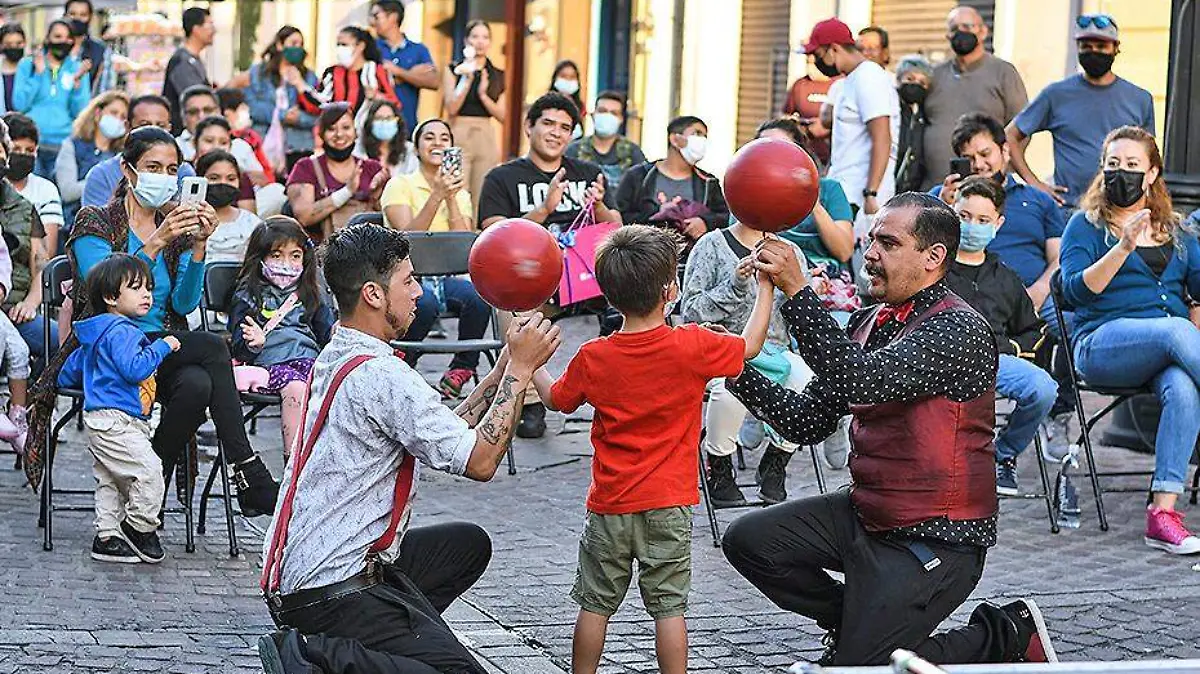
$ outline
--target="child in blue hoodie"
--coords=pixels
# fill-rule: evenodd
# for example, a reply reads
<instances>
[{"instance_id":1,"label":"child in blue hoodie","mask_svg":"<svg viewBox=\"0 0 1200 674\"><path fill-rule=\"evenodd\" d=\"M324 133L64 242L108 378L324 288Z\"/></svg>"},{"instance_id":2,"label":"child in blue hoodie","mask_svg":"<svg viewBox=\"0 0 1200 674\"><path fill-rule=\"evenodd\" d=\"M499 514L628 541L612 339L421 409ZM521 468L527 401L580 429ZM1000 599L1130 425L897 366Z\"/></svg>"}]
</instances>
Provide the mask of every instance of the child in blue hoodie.
<instances>
[{"instance_id":1,"label":"child in blue hoodie","mask_svg":"<svg viewBox=\"0 0 1200 674\"><path fill-rule=\"evenodd\" d=\"M87 290L91 307L107 307L107 312L72 324L81 346L69 356L58 377L59 387L84 388L84 422L88 429L89 447L94 459L96 532L91 555L93 559L118 563L159 562L165 557L156 532L165 488L161 461L152 448L149 416L151 400L142 400L141 383L152 377L164 358L181 345L173 335L151 342L130 318L146 316L152 305L153 276L145 262L132 256L114 253L91 270L87 277Z\"/></svg>"}]
</instances>

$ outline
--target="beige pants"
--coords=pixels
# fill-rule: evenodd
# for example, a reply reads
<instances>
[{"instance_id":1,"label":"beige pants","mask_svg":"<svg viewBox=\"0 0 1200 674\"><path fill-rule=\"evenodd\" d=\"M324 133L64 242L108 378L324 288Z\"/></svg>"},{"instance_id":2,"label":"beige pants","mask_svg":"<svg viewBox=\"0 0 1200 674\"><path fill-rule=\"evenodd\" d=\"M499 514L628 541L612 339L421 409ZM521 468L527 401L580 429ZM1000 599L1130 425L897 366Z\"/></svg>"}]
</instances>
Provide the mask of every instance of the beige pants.
<instances>
[{"instance_id":1,"label":"beige pants","mask_svg":"<svg viewBox=\"0 0 1200 674\"><path fill-rule=\"evenodd\" d=\"M733 454L737 448L738 435L747 411L744 405L725 388L725 379L717 379L710 383L710 392L705 421L706 432L704 442L705 451L712 456L728 456ZM784 355L791 364L791 371L783 386L797 392L801 391L813 377L813 372L799 355L787 351ZM793 452L798 446L792 443L784 443L780 448L789 453Z\"/></svg>"},{"instance_id":2,"label":"beige pants","mask_svg":"<svg viewBox=\"0 0 1200 674\"><path fill-rule=\"evenodd\" d=\"M500 163L500 154L497 127L492 118L474 117L455 117L451 124L455 144L463 149L463 174L467 181L467 185L471 195L474 215L478 216L478 206L484 178L488 171Z\"/></svg>"},{"instance_id":3,"label":"beige pants","mask_svg":"<svg viewBox=\"0 0 1200 674\"><path fill-rule=\"evenodd\" d=\"M94 475L97 481L95 496L95 525L99 538L118 536L122 519L141 532L154 532L159 524L158 514L165 491L162 463L152 448L150 425L148 421L136 418L118 410L103 409L83 412L84 422L88 430L89 447L94 459Z\"/></svg>"}]
</instances>

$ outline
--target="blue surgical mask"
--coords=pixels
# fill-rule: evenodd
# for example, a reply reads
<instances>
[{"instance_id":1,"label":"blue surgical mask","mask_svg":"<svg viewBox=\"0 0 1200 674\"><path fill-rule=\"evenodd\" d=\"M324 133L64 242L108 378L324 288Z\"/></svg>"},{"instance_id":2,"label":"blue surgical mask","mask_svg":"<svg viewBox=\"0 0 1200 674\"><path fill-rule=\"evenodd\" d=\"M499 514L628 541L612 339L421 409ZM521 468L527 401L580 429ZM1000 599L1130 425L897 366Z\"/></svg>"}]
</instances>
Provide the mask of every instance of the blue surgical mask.
<instances>
[{"instance_id":1,"label":"blue surgical mask","mask_svg":"<svg viewBox=\"0 0 1200 674\"><path fill-rule=\"evenodd\" d=\"M996 235L996 225L987 223L974 223L967 220L960 220L960 238L959 249L965 252L976 252L983 251Z\"/></svg>"},{"instance_id":2,"label":"blue surgical mask","mask_svg":"<svg viewBox=\"0 0 1200 674\"><path fill-rule=\"evenodd\" d=\"M138 171L137 176L137 183L133 188L134 195L137 200L144 208L155 209L161 208L175 196L178 188L177 177L173 175Z\"/></svg>"},{"instance_id":3,"label":"blue surgical mask","mask_svg":"<svg viewBox=\"0 0 1200 674\"><path fill-rule=\"evenodd\" d=\"M114 140L125 137L126 132L126 125L124 119L111 115L106 114L101 117L98 125L98 129L103 136L110 140Z\"/></svg>"},{"instance_id":4,"label":"blue surgical mask","mask_svg":"<svg viewBox=\"0 0 1200 674\"><path fill-rule=\"evenodd\" d=\"M390 141L395 138L398 132L398 121L395 119L387 120L373 120L371 127L372 134L378 141Z\"/></svg>"},{"instance_id":5,"label":"blue surgical mask","mask_svg":"<svg viewBox=\"0 0 1200 674\"><path fill-rule=\"evenodd\" d=\"M593 118L594 130L596 135L602 137L611 137L618 133L621 121L617 115L605 112L606 113L594 113Z\"/></svg>"}]
</instances>

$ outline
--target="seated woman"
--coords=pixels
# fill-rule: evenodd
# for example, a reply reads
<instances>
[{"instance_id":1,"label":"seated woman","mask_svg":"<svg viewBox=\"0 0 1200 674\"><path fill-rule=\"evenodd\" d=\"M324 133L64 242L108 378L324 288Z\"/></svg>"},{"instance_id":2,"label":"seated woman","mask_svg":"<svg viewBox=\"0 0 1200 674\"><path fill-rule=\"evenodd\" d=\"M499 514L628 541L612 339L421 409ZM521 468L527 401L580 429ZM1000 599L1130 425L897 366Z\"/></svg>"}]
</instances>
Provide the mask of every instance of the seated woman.
<instances>
[{"instance_id":1,"label":"seated woman","mask_svg":"<svg viewBox=\"0 0 1200 674\"><path fill-rule=\"evenodd\" d=\"M412 173L418 169L419 164L413 145L408 139L408 130L396 104L386 100L376 99L369 104L363 123L359 144L358 153L381 163L395 176Z\"/></svg>"},{"instance_id":2,"label":"seated woman","mask_svg":"<svg viewBox=\"0 0 1200 674\"><path fill-rule=\"evenodd\" d=\"M1188 319L1187 297L1200 297L1200 245L1195 232L1181 226L1180 216L1174 212L1163 176L1163 160L1153 136L1140 128L1125 125L1109 133L1103 144L1102 170L1081 200L1081 208L1071 218L1062 237L1061 261L1063 293L1076 312L1075 360L1080 374L1092 385L1119 387L1151 386L1163 407L1155 441L1155 467L1146 519L1145 544L1174 554L1200 553L1200 539L1190 533L1175 508L1178 495L1183 492L1200 425L1200 331Z\"/></svg>"},{"instance_id":3,"label":"seated woman","mask_svg":"<svg viewBox=\"0 0 1200 674\"><path fill-rule=\"evenodd\" d=\"M752 267L740 263L751 255L762 234L736 222L728 227L702 235L693 248L686 266L680 300L683 319L688 322L717 324L734 334L740 333L749 319L755 301L756 287ZM732 456L736 449L739 430L747 413L745 406L726 390L724 379L712 381L705 423L707 432L703 443L709 466L709 493L715 507L744 506L745 500L734 478ZM767 342L759 356L748 362L776 382L800 392L812 377L812 372L799 356L789 351L790 337L778 307L788 299L776 290L776 308L772 311ZM761 499L768 504L786 501L786 466L797 446L774 435L764 452L757 471Z\"/></svg>"},{"instance_id":4,"label":"seated woman","mask_svg":"<svg viewBox=\"0 0 1200 674\"><path fill-rule=\"evenodd\" d=\"M357 135L350 105L342 102L322 106L318 122L319 135L323 148L322 153L314 157L306 157L297 162L287 180L287 196L293 215L305 228L310 237L319 242L334 231L345 226L352 216L359 213L379 210L379 200L389 172L377 161L353 156Z\"/></svg>"},{"instance_id":5,"label":"seated woman","mask_svg":"<svg viewBox=\"0 0 1200 674\"><path fill-rule=\"evenodd\" d=\"M100 94L91 100L74 122L72 135L61 145L55 168L56 182L62 200L64 224L61 236L64 241L74 221L75 215L81 206L85 177L92 167L121 152L127 127L129 96L122 90L112 90Z\"/></svg>"},{"instance_id":6,"label":"seated woman","mask_svg":"<svg viewBox=\"0 0 1200 674\"><path fill-rule=\"evenodd\" d=\"M243 177L232 154L224 150L211 150L200 156L195 165L197 175L208 179L206 201L214 208L218 223L214 232L209 236L206 262L242 262L252 233L262 220L254 213L236 206Z\"/></svg>"},{"instance_id":7,"label":"seated woman","mask_svg":"<svg viewBox=\"0 0 1200 674\"><path fill-rule=\"evenodd\" d=\"M474 231L470 197L465 187L465 181L461 168L449 173L442 170L443 152L455 143L448 122L433 118L419 125L414 135L416 142L415 152L421 167L412 174L396 176L389 181L381 198L386 223L393 228L409 231ZM459 340L483 338L491 317L491 309L476 292L470 280L456 277L423 280L424 292L417 304L417 313L404 339L419 342L426 337L443 308L459 316ZM459 397L466 382L473 378L479 361L479 352L457 353L437 386L445 399ZM417 354L412 354L406 359L415 366Z\"/></svg>"},{"instance_id":8,"label":"seated woman","mask_svg":"<svg viewBox=\"0 0 1200 674\"><path fill-rule=\"evenodd\" d=\"M192 160L198 164L199 160L207 154L216 151L222 151L232 154L232 129L229 123L224 117L212 116L200 121L196 126L195 143L195 156ZM257 214L257 204L254 185L245 172L241 170L239 164L239 171L238 194L236 200L237 208ZM197 175L201 175L197 170Z\"/></svg>"},{"instance_id":9,"label":"seated woman","mask_svg":"<svg viewBox=\"0 0 1200 674\"><path fill-rule=\"evenodd\" d=\"M209 204L174 205L171 201L177 191L176 172L183 159L173 136L158 127L145 127L129 133L122 155L123 178L112 201L102 208L86 207L80 210L67 247L74 271L72 294L75 321L86 318L103 309L88 306L86 273L115 250L135 255L150 265L154 278L153 302L149 313L134 322L153 339L170 333L178 338L183 347L166 358L156 374L157 397L163 406L161 418L152 443L167 470L186 457L186 447L210 413L222 448L230 464L241 512L248 517L273 513L279 487L247 439L227 344L218 334L186 331L185 316L200 304L208 239L216 227L216 215ZM38 457L55 404L54 384L63 361L79 344L72 334L48 366L35 387L30 415L30 453Z\"/></svg>"}]
</instances>

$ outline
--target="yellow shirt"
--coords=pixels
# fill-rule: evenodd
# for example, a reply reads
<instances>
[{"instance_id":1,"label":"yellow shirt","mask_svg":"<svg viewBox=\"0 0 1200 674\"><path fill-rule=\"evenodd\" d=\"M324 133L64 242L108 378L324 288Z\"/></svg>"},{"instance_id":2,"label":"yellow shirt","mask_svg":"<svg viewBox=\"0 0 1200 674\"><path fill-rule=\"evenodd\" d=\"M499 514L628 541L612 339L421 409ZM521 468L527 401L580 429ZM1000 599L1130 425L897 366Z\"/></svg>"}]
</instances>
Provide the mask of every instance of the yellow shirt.
<instances>
[{"instance_id":1,"label":"yellow shirt","mask_svg":"<svg viewBox=\"0 0 1200 674\"><path fill-rule=\"evenodd\" d=\"M421 211L431 194L431 189L420 169L410 174L397 175L391 178L385 187L381 199L381 205L385 213L388 207L404 205L410 208L414 217ZM438 208L427 231L436 232L449 231L449 216L447 203L443 202ZM454 195L459 211L468 218L472 217L471 198L466 189L461 189ZM388 222L389 226L396 227L394 223Z\"/></svg>"}]
</instances>

